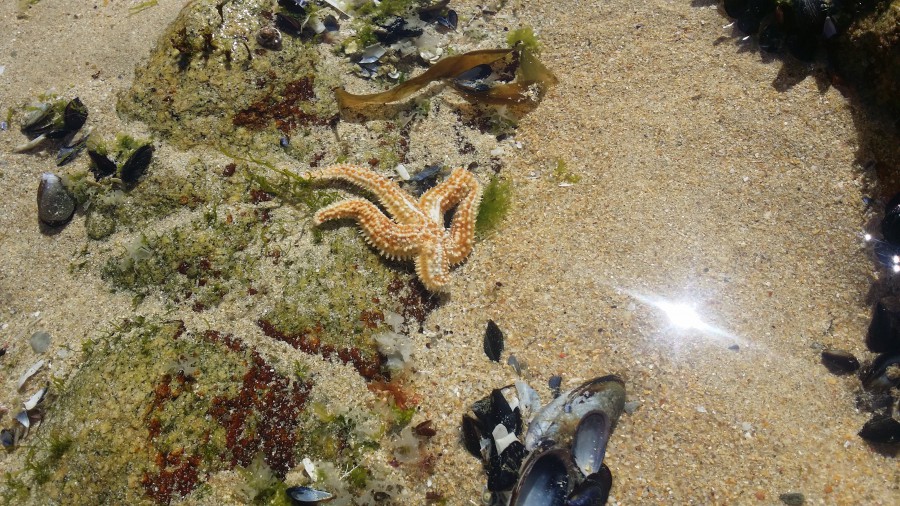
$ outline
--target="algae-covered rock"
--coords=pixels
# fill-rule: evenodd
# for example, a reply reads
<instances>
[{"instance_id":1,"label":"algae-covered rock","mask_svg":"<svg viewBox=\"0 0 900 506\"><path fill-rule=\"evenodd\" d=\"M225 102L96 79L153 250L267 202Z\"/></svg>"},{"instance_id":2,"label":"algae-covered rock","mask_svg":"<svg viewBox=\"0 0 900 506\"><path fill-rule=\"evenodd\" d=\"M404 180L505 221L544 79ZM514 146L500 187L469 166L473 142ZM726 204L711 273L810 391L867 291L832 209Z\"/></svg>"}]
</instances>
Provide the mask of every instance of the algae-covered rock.
<instances>
[{"instance_id":1,"label":"algae-covered rock","mask_svg":"<svg viewBox=\"0 0 900 506\"><path fill-rule=\"evenodd\" d=\"M256 36L262 28L273 27L274 0L237 0L226 2L211 0L195 0L187 5L159 40L146 65L136 70L133 87L119 98L118 111L143 121L182 147L203 144L231 149L243 147L261 151L277 145L281 136L302 128L303 137L291 140L293 145L312 146L317 134L325 135L331 122L336 119L337 109L331 89L339 84L333 70L320 65L319 48L301 38L285 36L280 50L271 50L261 46Z\"/></svg>"},{"instance_id":2,"label":"algae-covered rock","mask_svg":"<svg viewBox=\"0 0 900 506\"><path fill-rule=\"evenodd\" d=\"M86 361L59 394L48 405L44 423L30 443L25 469L15 479L27 487L8 492L18 504L120 504L165 503L191 493L210 474L239 465L247 467L258 454L275 475L281 477L295 465L293 450L299 439L298 425L311 384L303 380L292 380L278 373L255 352L246 348L239 340L210 331L198 336L186 331L181 322L151 323L139 319L128 322L86 348Z\"/></svg>"},{"instance_id":3,"label":"algae-covered rock","mask_svg":"<svg viewBox=\"0 0 900 506\"><path fill-rule=\"evenodd\" d=\"M866 98L895 118L900 116L900 0L873 2L872 10L854 19L846 31L837 38L833 45L832 53L835 63L842 75L852 82Z\"/></svg>"}]
</instances>

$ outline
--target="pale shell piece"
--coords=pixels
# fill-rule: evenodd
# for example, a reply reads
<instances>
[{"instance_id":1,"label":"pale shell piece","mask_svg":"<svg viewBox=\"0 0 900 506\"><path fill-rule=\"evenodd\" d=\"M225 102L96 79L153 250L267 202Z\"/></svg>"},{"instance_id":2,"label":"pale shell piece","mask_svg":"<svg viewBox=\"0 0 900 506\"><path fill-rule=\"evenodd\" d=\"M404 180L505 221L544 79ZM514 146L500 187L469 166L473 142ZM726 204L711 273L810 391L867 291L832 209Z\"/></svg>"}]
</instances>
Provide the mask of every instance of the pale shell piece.
<instances>
[{"instance_id":1,"label":"pale shell piece","mask_svg":"<svg viewBox=\"0 0 900 506\"><path fill-rule=\"evenodd\" d=\"M41 369L45 363L45 360L40 360L30 367L19 379L17 385L17 389L21 390L22 387L28 379Z\"/></svg>"},{"instance_id":2,"label":"pale shell piece","mask_svg":"<svg viewBox=\"0 0 900 506\"><path fill-rule=\"evenodd\" d=\"M37 392L27 401L23 404L26 411L27 410L31 410L42 400L48 389L46 386Z\"/></svg>"}]
</instances>

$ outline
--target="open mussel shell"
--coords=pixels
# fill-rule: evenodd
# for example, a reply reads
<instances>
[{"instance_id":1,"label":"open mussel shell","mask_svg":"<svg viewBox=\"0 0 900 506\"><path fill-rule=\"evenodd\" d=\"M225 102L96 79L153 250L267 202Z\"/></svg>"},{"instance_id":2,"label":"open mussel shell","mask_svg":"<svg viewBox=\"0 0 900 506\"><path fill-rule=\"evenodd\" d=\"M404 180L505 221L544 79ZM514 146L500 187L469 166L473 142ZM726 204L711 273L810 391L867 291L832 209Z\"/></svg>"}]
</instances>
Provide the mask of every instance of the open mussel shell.
<instances>
[{"instance_id":1,"label":"open mussel shell","mask_svg":"<svg viewBox=\"0 0 900 506\"><path fill-rule=\"evenodd\" d=\"M624 382L614 374L593 379L559 396L537 413L529 425L525 438L526 448L530 451L537 447L540 442L546 440L554 440L564 444L575 434L571 433L584 416L593 411L604 413L608 417L611 433L622 412L625 402L625 391Z\"/></svg>"},{"instance_id":2,"label":"open mussel shell","mask_svg":"<svg viewBox=\"0 0 900 506\"><path fill-rule=\"evenodd\" d=\"M572 457L576 465L585 477L600 471L605 454L607 445L612 428L609 416L601 411L591 411L581 419L576 429L571 446Z\"/></svg>"},{"instance_id":3,"label":"open mussel shell","mask_svg":"<svg viewBox=\"0 0 900 506\"><path fill-rule=\"evenodd\" d=\"M68 132L74 132L80 129L85 123L88 116L88 112L86 107L77 96L67 104L64 111L63 122L64 129Z\"/></svg>"},{"instance_id":4,"label":"open mussel shell","mask_svg":"<svg viewBox=\"0 0 900 506\"><path fill-rule=\"evenodd\" d=\"M536 451L531 453L523 464L520 478L513 490L510 506L564 506L566 502L574 482L574 470L567 452L559 447L543 451Z\"/></svg>"},{"instance_id":5,"label":"open mussel shell","mask_svg":"<svg viewBox=\"0 0 900 506\"><path fill-rule=\"evenodd\" d=\"M116 164L105 155L96 151L88 149L88 154L92 162L89 170L91 171L97 181L115 174L117 170Z\"/></svg>"},{"instance_id":6,"label":"open mussel shell","mask_svg":"<svg viewBox=\"0 0 900 506\"><path fill-rule=\"evenodd\" d=\"M132 154L121 168L121 178L126 184L131 185L136 184L151 162L154 149L152 145L147 144L140 147L136 150Z\"/></svg>"},{"instance_id":7,"label":"open mussel shell","mask_svg":"<svg viewBox=\"0 0 900 506\"><path fill-rule=\"evenodd\" d=\"M496 445L491 445L490 449L491 453L486 466L487 482L487 487L489 491L496 492L508 491L512 489L519 477L519 470L528 453L522 443L517 440L514 440L503 448L502 452L498 453Z\"/></svg>"},{"instance_id":8,"label":"open mussel shell","mask_svg":"<svg viewBox=\"0 0 900 506\"><path fill-rule=\"evenodd\" d=\"M286 490L287 495L294 501L294 504L303 505L314 505L332 500L335 496L328 492L317 490L303 486L297 486L295 487L291 487Z\"/></svg>"}]
</instances>

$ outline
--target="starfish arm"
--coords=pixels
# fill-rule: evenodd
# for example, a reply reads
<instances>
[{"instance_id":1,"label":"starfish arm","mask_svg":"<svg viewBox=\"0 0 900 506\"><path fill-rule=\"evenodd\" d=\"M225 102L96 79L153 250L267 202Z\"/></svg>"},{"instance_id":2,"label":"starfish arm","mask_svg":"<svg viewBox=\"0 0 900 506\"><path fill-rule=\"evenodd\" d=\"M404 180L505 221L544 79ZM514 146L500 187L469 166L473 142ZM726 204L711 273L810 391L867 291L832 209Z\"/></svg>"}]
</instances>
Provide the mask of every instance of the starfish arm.
<instances>
[{"instance_id":1,"label":"starfish arm","mask_svg":"<svg viewBox=\"0 0 900 506\"><path fill-rule=\"evenodd\" d=\"M442 224L444 214L463 199L466 195L479 190L480 186L472 173L462 168L456 168L446 180L425 192L419 199L419 208L423 211L434 221Z\"/></svg>"},{"instance_id":2,"label":"starfish arm","mask_svg":"<svg viewBox=\"0 0 900 506\"><path fill-rule=\"evenodd\" d=\"M450 281L449 266L443 247L440 241L432 241L424 246L415 259L415 268L417 276L423 284L425 288L432 292L438 292Z\"/></svg>"},{"instance_id":3,"label":"starfish arm","mask_svg":"<svg viewBox=\"0 0 900 506\"><path fill-rule=\"evenodd\" d=\"M380 209L370 202L364 199L349 199L331 205L318 211L314 217L314 222L317 226L327 221L348 218L355 220L359 225L367 242L385 256L392 259L406 259L411 258L419 252L419 244L421 240L421 231L417 228L396 223L383 214Z\"/></svg>"},{"instance_id":4,"label":"starfish arm","mask_svg":"<svg viewBox=\"0 0 900 506\"><path fill-rule=\"evenodd\" d=\"M330 166L326 168L308 173L308 177L314 180L340 180L348 182L372 193L398 223L413 224L422 222L422 216L415 200L405 192L401 190L397 184L382 176L372 171L362 167L344 164Z\"/></svg>"}]
</instances>

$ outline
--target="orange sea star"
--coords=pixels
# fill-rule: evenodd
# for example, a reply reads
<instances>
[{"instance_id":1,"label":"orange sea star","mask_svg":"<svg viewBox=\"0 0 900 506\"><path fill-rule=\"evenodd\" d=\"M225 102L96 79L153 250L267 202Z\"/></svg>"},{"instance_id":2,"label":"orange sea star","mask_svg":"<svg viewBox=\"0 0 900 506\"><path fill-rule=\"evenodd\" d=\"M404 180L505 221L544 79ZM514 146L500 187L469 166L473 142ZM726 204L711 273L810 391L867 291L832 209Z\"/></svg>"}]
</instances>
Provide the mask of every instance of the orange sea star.
<instances>
[{"instance_id":1,"label":"orange sea star","mask_svg":"<svg viewBox=\"0 0 900 506\"><path fill-rule=\"evenodd\" d=\"M357 221L364 234L366 241L383 255L392 259L414 259L417 276L429 291L440 291L449 280L450 267L461 263L473 250L475 221L482 194L481 186L471 172L462 168L454 169L446 180L425 192L417 201L392 181L366 168L349 165L335 165L330 167L310 172L305 175L313 181L343 180L371 192L393 219L387 216L370 201L360 198L344 200L323 208L315 214L314 222L317 226L329 220L351 218ZM449 230L444 227L444 215L456 205Z\"/></svg>"}]
</instances>

